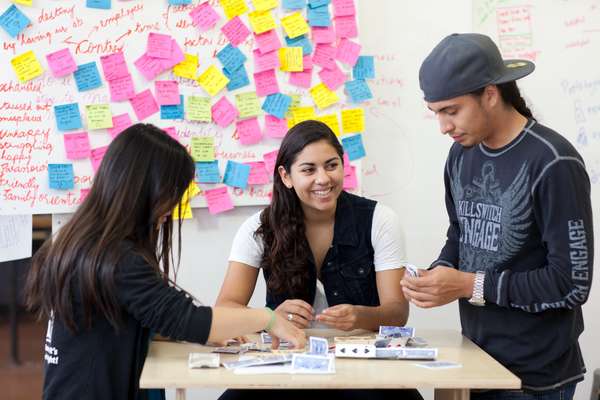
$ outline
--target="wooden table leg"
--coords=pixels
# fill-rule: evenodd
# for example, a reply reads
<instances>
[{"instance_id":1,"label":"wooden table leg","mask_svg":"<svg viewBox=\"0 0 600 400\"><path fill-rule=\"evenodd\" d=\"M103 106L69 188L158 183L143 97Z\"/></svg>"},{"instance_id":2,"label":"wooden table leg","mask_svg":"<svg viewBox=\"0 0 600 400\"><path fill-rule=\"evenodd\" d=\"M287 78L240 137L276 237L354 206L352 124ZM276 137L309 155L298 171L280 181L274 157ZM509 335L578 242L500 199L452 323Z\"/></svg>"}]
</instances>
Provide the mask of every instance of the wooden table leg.
<instances>
[{"instance_id":1,"label":"wooden table leg","mask_svg":"<svg viewBox=\"0 0 600 400\"><path fill-rule=\"evenodd\" d=\"M176 389L175 399L178 400L186 400L186 389Z\"/></svg>"},{"instance_id":2,"label":"wooden table leg","mask_svg":"<svg viewBox=\"0 0 600 400\"><path fill-rule=\"evenodd\" d=\"M470 389L434 389L434 400L470 400Z\"/></svg>"}]
</instances>

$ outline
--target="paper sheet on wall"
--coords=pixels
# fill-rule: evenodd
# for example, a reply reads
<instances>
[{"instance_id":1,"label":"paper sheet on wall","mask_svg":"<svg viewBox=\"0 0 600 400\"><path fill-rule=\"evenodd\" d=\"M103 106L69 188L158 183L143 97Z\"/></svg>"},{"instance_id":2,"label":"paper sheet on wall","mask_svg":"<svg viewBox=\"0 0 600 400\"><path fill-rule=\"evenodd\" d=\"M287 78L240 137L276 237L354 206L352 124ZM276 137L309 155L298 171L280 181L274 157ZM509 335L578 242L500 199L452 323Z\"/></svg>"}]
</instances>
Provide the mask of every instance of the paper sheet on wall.
<instances>
[{"instance_id":1,"label":"paper sheet on wall","mask_svg":"<svg viewBox=\"0 0 600 400\"><path fill-rule=\"evenodd\" d=\"M12 216L0 216L0 262L16 260L31 257L32 251L32 215L14 215Z\"/></svg>"}]
</instances>

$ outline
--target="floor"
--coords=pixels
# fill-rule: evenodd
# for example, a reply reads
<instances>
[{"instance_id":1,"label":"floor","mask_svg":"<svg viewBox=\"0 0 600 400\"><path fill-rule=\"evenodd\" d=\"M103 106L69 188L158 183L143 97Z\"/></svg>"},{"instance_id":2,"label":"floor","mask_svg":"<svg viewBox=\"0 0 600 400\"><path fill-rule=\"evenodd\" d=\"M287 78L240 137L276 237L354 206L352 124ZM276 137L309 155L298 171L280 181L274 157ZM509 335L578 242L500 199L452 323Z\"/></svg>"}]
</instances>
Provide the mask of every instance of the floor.
<instances>
[{"instance_id":1,"label":"floor","mask_svg":"<svg viewBox=\"0 0 600 400\"><path fill-rule=\"evenodd\" d=\"M20 365L13 364L10 355L10 342L8 318L7 313L3 312L0 317L0 398L10 400L21 400L40 399L42 390L43 350L44 339L46 331L46 322L37 322L33 316L21 313L19 324L19 351Z\"/></svg>"}]
</instances>

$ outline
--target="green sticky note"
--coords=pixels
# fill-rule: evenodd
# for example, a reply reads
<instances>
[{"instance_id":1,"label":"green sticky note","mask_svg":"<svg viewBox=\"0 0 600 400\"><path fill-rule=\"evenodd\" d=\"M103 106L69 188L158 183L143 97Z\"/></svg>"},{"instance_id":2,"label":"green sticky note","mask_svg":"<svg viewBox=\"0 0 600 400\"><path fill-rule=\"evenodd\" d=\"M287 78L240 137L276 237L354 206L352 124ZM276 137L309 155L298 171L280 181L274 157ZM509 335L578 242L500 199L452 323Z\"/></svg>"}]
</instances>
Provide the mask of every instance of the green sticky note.
<instances>
[{"instance_id":1,"label":"green sticky note","mask_svg":"<svg viewBox=\"0 0 600 400\"><path fill-rule=\"evenodd\" d=\"M239 118L243 119L246 118L258 116L261 114L261 106L258 98L256 92L247 92L245 93L241 93L236 95L236 106L239 112Z\"/></svg>"},{"instance_id":2,"label":"green sticky note","mask_svg":"<svg viewBox=\"0 0 600 400\"><path fill-rule=\"evenodd\" d=\"M188 120L206 122L211 122L211 101L209 97L193 96L187 96L186 109L186 115Z\"/></svg>"},{"instance_id":3,"label":"green sticky note","mask_svg":"<svg viewBox=\"0 0 600 400\"><path fill-rule=\"evenodd\" d=\"M192 137L191 142L191 153L193 158L195 162L201 162L214 161L214 137Z\"/></svg>"},{"instance_id":4,"label":"green sticky note","mask_svg":"<svg viewBox=\"0 0 600 400\"><path fill-rule=\"evenodd\" d=\"M111 128L113 127L112 116L109 104L92 104L90 105L86 105L86 113L88 129L90 130Z\"/></svg>"}]
</instances>

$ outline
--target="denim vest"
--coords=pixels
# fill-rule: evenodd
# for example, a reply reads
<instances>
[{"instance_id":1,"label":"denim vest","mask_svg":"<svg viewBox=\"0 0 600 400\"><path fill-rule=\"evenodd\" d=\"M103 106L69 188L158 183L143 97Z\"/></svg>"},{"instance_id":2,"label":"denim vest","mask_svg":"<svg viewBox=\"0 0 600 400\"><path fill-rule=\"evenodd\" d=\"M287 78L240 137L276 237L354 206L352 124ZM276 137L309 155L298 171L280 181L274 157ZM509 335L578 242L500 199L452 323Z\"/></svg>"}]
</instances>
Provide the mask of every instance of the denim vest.
<instances>
[{"instance_id":1,"label":"denim vest","mask_svg":"<svg viewBox=\"0 0 600 400\"><path fill-rule=\"evenodd\" d=\"M376 202L343 191L338 199L336 209L333 240L321 267L321 279L329 306L340 304L348 304L370 306L380 306L377 290L374 263L374 251L371 241L372 221ZM315 297L317 275L313 257L311 253L307 257L307 266L310 278L306 301L312 305ZM291 296L286 295L274 295L267 287L266 304L268 308L274 309ZM269 272L263 269L264 279L268 282Z\"/></svg>"}]
</instances>

